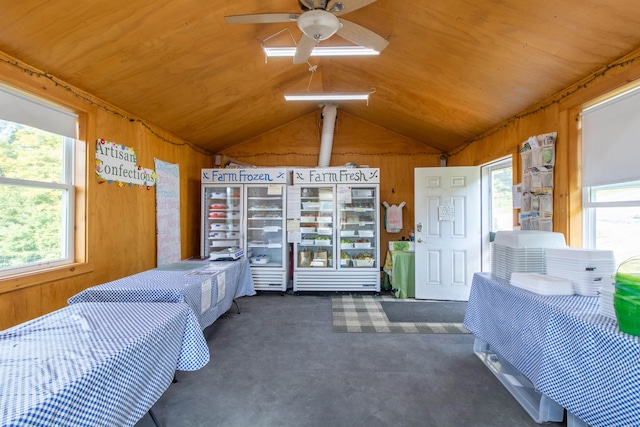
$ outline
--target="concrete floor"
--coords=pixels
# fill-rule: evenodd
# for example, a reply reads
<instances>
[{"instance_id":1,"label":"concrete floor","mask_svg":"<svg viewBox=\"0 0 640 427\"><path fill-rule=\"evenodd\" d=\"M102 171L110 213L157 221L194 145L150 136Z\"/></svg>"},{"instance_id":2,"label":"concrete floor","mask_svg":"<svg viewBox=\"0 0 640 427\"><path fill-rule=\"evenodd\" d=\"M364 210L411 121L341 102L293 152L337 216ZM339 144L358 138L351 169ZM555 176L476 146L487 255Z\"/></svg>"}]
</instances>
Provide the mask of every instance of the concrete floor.
<instances>
[{"instance_id":1,"label":"concrete floor","mask_svg":"<svg viewBox=\"0 0 640 427\"><path fill-rule=\"evenodd\" d=\"M161 427L194 427L198 426L259 427L423 426L427 427L482 426L519 427L538 426L472 351L474 337L470 334L418 334L332 333L330 296L302 295L281 295L277 293L239 298L241 313L237 314L234 307L205 331L212 358L207 366L196 372L177 372L178 383L172 384L152 409ZM153 423L148 414L137 423L135 427L152 427ZM551 427L563 426L567 422L545 424Z\"/></svg>"}]
</instances>

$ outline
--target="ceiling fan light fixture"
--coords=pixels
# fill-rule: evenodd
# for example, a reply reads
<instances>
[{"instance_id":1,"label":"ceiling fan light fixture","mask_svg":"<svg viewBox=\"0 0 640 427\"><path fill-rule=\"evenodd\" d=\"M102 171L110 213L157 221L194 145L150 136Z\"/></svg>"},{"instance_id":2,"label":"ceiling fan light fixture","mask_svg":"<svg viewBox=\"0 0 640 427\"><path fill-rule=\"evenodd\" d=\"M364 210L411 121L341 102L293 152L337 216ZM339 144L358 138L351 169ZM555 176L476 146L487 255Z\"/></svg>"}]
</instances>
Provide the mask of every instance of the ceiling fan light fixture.
<instances>
[{"instance_id":1,"label":"ceiling fan light fixture","mask_svg":"<svg viewBox=\"0 0 640 427\"><path fill-rule=\"evenodd\" d=\"M319 41L327 39L337 32L341 28L341 24L338 18L331 13L324 10L311 10L300 15L297 21L297 24L300 30L308 37L314 40Z\"/></svg>"},{"instance_id":2,"label":"ceiling fan light fixture","mask_svg":"<svg viewBox=\"0 0 640 427\"><path fill-rule=\"evenodd\" d=\"M311 93L289 94L285 94L284 97L286 101L359 101L368 101L370 92L364 92L362 93Z\"/></svg>"}]
</instances>

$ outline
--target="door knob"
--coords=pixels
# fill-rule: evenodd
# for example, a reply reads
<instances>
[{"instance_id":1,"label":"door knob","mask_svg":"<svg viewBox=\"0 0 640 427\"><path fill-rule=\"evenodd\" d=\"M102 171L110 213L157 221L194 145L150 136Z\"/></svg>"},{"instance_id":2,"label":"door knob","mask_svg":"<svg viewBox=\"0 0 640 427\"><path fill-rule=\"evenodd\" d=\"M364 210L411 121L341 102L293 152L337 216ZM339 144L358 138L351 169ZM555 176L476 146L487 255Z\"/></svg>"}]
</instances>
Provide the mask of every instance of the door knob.
<instances>
[{"instance_id":1,"label":"door knob","mask_svg":"<svg viewBox=\"0 0 640 427\"><path fill-rule=\"evenodd\" d=\"M418 238L417 241L418 243L422 243L423 241L423 239L422 238Z\"/></svg>"}]
</instances>

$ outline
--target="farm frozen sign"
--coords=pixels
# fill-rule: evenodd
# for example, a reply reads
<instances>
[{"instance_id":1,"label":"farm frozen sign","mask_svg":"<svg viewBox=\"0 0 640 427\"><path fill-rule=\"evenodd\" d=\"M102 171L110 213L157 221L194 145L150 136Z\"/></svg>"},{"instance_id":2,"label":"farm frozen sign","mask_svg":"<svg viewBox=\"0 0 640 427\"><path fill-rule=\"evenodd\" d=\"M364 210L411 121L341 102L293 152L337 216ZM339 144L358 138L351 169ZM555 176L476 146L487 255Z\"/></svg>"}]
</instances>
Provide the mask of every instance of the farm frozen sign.
<instances>
[{"instance_id":1,"label":"farm frozen sign","mask_svg":"<svg viewBox=\"0 0 640 427\"><path fill-rule=\"evenodd\" d=\"M339 168L331 168L317 169L312 168L308 169L294 169L293 176L294 183L306 183L331 184L335 183L342 184L348 183L375 184L379 183L379 169L375 168L349 168L345 169Z\"/></svg>"},{"instance_id":2,"label":"farm frozen sign","mask_svg":"<svg viewBox=\"0 0 640 427\"><path fill-rule=\"evenodd\" d=\"M156 185L156 175L154 171L137 165L137 160L135 152L131 148L101 139L98 139L96 146L96 172L99 178L110 183L117 182L121 186L127 185L130 186L136 185L141 188L145 187L148 189Z\"/></svg>"},{"instance_id":3,"label":"farm frozen sign","mask_svg":"<svg viewBox=\"0 0 640 427\"><path fill-rule=\"evenodd\" d=\"M252 168L248 169L202 169L202 183L257 183L276 184L278 183L287 184L287 173L286 169L278 169L274 168L266 169L259 169Z\"/></svg>"}]
</instances>

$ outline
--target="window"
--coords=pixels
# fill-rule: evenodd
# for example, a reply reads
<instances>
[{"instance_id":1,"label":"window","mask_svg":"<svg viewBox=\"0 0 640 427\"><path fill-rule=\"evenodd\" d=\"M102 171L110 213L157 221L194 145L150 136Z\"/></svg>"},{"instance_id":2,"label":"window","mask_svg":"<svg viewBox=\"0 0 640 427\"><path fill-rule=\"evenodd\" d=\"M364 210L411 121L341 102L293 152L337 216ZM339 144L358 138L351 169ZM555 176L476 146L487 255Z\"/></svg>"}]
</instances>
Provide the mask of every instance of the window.
<instances>
[{"instance_id":1,"label":"window","mask_svg":"<svg viewBox=\"0 0 640 427\"><path fill-rule=\"evenodd\" d=\"M482 194L482 225L483 247L483 271L490 271L490 241L495 232L505 230L513 230L513 197L512 188L513 184L512 173L512 159L510 155L509 157L481 166Z\"/></svg>"},{"instance_id":2,"label":"window","mask_svg":"<svg viewBox=\"0 0 640 427\"><path fill-rule=\"evenodd\" d=\"M589 248L613 250L618 265L628 258L640 255L640 245L637 238L640 234L640 181L601 186L588 187L584 189L583 206L584 233L583 246Z\"/></svg>"},{"instance_id":3,"label":"window","mask_svg":"<svg viewBox=\"0 0 640 427\"><path fill-rule=\"evenodd\" d=\"M78 116L62 108L0 85L0 277L58 266L74 262L74 227L75 197L73 156Z\"/></svg>"},{"instance_id":4,"label":"window","mask_svg":"<svg viewBox=\"0 0 640 427\"><path fill-rule=\"evenodd\" d=\"M513 183L511 158L500 161L487 166L488 191L489 204L488 202L490 220L489 231L493 232L513 229L513 213L512 190Z\"/></svg>"},{"instance_id":5,"label":"window","mask_svg":"<svg viewBox=\"0 0 640 427\"><path fill-rule=\"evenodd\" d=\"M613 250L618 264L631 257L640 255L640 248L637 237L640 232L640 174L637 162L637 137L640 133L640 91L638 87L612 97L594 106L584 109L581 114L582 136L582 148L583 228L583 246L587 248Z\"/></svg>"}]
</instances>

